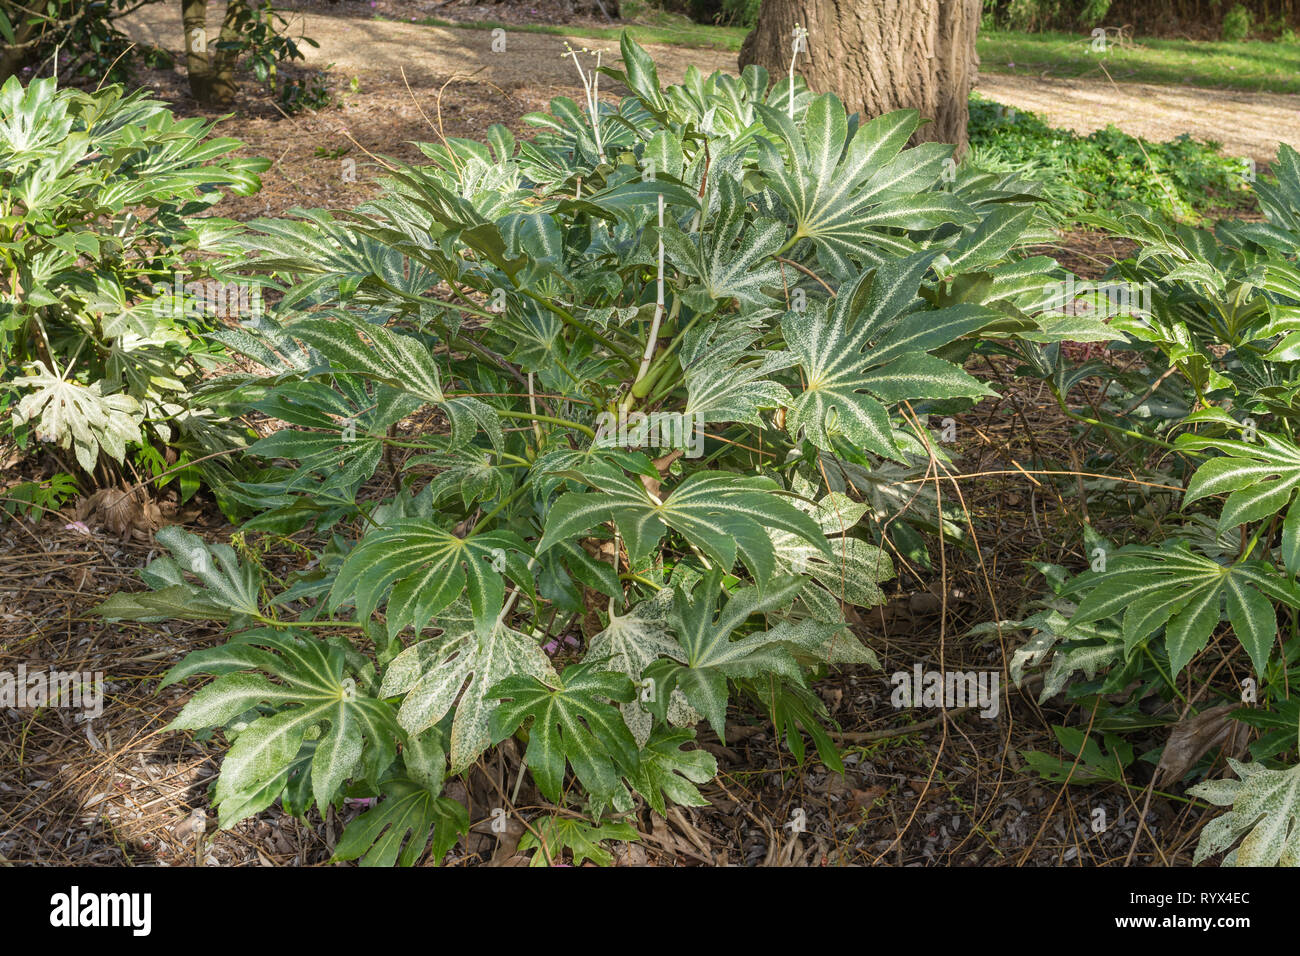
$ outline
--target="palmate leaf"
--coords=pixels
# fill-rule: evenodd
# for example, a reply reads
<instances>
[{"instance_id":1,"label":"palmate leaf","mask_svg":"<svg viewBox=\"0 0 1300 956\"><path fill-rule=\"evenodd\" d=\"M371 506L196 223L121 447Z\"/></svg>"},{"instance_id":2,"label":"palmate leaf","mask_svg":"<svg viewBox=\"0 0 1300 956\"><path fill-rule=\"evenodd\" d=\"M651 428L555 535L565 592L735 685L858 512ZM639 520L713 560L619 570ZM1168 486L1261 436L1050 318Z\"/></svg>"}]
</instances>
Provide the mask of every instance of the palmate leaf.
<instances>
[{"instance_id":1,"label":"palmate leaf","mask_svg":"<svg viewBox=\"0 0 1300 956\"><path fill-rule=\"evenodd\" d=\"M123 462L128 444L138 444L143 440L139 427L145 415L136 399L126 394L104 394L105 381L98 381L88 386L54 375L43 362L35 362L27 374L7 384L21 393L13 414L15 424L33 423L37 440L53 442L63 449L72 449L78 464L87 472L93 471L102 453L118 463Z\"/></svg>"},{"instance_id":2,"label":"palmate leaf","mask_svg":"<svg viewBox=\"0 0 1300 956\"><path fill-rule=\"evenodd\" d=\"M442 797L404 775L392 775L380 784L381 797L378 803L347 824L335 848L332 861L346 861L361 857L361 866L413 866L430 846L430 861L436 866L469 829L468 811L457 800Z\"/></svg>"},{"instance_id":3,"label":"palmate leaf","mask_svg":"<svg viewBox=\"0 0 1300 956\"><path fill-rule=\"evenodd\" d=\"M467 509L474 501L492 501L508 493L510 483L508 473L493 466L491 454L474 446L453 446L448 449L414 457L405 464L409 470L425 465L440 469L430 481L431 500L436 505L451 497L458 498Z\"/></svg>"},{"instance_id":4,"label":"palmate leaf","mask_svg":"<svg viewBox=\"0 0 1300 956\"><path fill-rule=\"evenodd\" d=\"M1122 641L1118 628L1102 624L1074 624L1056 607L1047 607L1019 621L986 622L971 629L968 635L991 634L1016 630L1031 630L1037 632L1027 642L1014 651L1008 672L1017 687L1021 686L1028 668L1037 668L1051 661L1045 674L1039 700L1044 703L1064 689L1070 677L1077 671L1083 671L1087 679L1092 680L1100 667L1109 668L1123 662L1124 654Z\"/></svg>"},{"instance_id":5,"label":"palmate leaf","mask_svg":"<svg viewBox=\"0 0 1300 956\"><path fill-rule=\"evenodd\" d=\"M710 752L700 748L685 751L682 746L695 740L694 730L659 728L642 749L637 770L626 779L634 790L642 796L653 810L663 816L669 804L685 806L706 806L710 803L699 791L695 785L709 782L717 775L717 760Z\"/></svg>"},{"instance_id":6,"label":"palmate leaf","mask_svg":"<svg viewBox=\"0 0 1300 956\"><path fill-rule=\"evenodd\" d=\"M428 403L439 404L445 401L440 375L431 351L417 339L388 328L341 316L333 319L317 318L303 319L287 327L286 331L326 359L331 372L349 372L362 374L376 381L407 392Z\"/></svg>"},{"instance_id":7,"label":"palmate leaf","mask_svg":"<svg viewBox=\"0 0 1300 956\"><path fill-rule=\"evenodd\" d=\"M809 301L807 312L787 312L780 325L790 350L803 370L805 386L790 405L785 426L796 437L803 433L820 448L833 449L832 435L837 434L874 454L901 461L886 405L903 400L977 397L994 393L960 368L928 353L1000 319L1000 314L981 306L959 305L928 312L910 312L930 257L924 254L886 264L863 275L850 290L842 290L832 305L820 299Z\"/></svg>"},{"instance_id":8,"label":"palmate leaf","mask_svg":"<svg viewBox=\"0 0 1300 956\"><path fill-rule=\"evenodd\" d=\"M584 474L595 466L621 468L638 475L657 480L660 476L646 453L608 447L598 442L581 449L571 449L562 441L538 455L527 479L539 498L547 498L572 479L574 473Z\"/></svg>"},{"instance_id":9,"label":"palmate leaf","mask_svg":"<svg viewBox=\"0 0 1300 956\"><path fill-rule=\"evenodd\" d=\"M95 612L110 620L156 621L171 618L200 620L237 621L258 616L260 611L260 581L257 571L252 565L242 564L228 544L211 544L173 524L159 530L155 536L157 542L170 550L171 554L156 558L140 572L151 591L113 594ZM200 582L197 586L186 577L193 574Z\"/></svg>"},{"instance_id":10,"label":"palmate leaf","mask_svg":"<svg viewBox=\"0 0 1300 956\"><path fill-rule=\"evenodd\" d=\"M661 656L683 659L681 647L672 637L668 627L668 617L673 601L673 588L664 588L648 599L639 603L626 615L611 614L607 627L590 639L584 661L624 674L636 684L640 684L646 668ZM634 699L620 705L624 720L640 747L645 747L653 727L653 715L641 702L641 692ZM694 724L700 717L687 703L680 691L673 691L666 715L670 723L680 726Z\"/></svg>"},{"instance_id":11,"label":"palmate leaf","mask_svg":"<svg viewBox=\"0 0 1300 956\"><path fill-rule=\"evenodd\" d=\"M359 376L340 374L332 376L332 386L313 380L282 381L267 395L252 404L272 419L279 419L297 427L282 429L256 441L247 452L262 457L296 460L298 466L281 485L283 494L310 490L316 498L354 498L361 485L372 477L381 459L386 428L417 410L420 401L401 391L380 384L371 392Z\"/></svg>"},{"instance_id":12,"label":"palmate leaf","mask_svg":"<svg viewBox=\"0 0 1300 956\"><path fill-rule=\"evenodd\" d=\"M301 221L288 219L254 219L242 240L246 249L258 251L257 258L248 258L248 266L264 274L292 275L296 280L285 291L280 310L324 296L336 296L358 304L382 306L414 301L441 280L438 274L359 231L322 210L294 210L293 215L302 216Z\"/></svg>"},{"instance_id":13,"label":"palmate leaf","mask_svg":"<svg viewBox=\"0 0 1300 956\"><path fill-rule=\"evenodd\" d=\"M1164 626L1165 644L1173 677L1208 643L1225 607L1234 632L1249 655L1257 674L1262 675L1278 630L1273 600L1300 608L1300 589L1264 561L1241 561L1228 566L1191 551L1185 542L1175 540L1163 548L1137 547L1120 549L1109 557L1107 571L1089 571L1072 580L1062 594L1072 596L1086 590L1071 618L1071 628L1120 615L1126 657Z\"/></svg>"},{"instance_id":14,"label":"palmate leaf","mask_svg":"<svg viewBox=\"0 0 1300 956\"><path fill-rule=\"evenodd\" d=\"M550 686L531 676L512 676L490 688L487 696L503 699L491 717L492 739L498 743L531 718L525 759L542 795L555 802L561 801L566 760L583 786L596 797L608 797L619 784L619 771L633 774L638 764L638 748L624 721L610 702L629 702L636 692L628 677L585 664L569 666Z\"/></svg>"},{"instance_id":15,"label":"palmate leaf","mask_svg":"<svg viewBox=\"0 0 1300 956\"><path fill-rule=\"evenodd\" d=\"M486 690L507 677L529 675L544 680L555 679L555 671L535 639L498 623L486 637L475 634L470 606L462 598L437 617L443 634L406 647L387 667L379 693L381 697L403 696L396 720L408 734L418 735L439 722L455 703L456 707L449 744L450 773L461 773L490 745L490 716L497 706L496 699L489 697Z\"/></svg>"},{"instance_id":16,"label":"palmate leaf","mask_svg":"<svg viewBox=\"0 0 1300 956\"><path fill-rule=\"evenodd\" d=\"M806 110L804 130L800 131L783 110L756 104L765 126L784 141L785 155L768 139L758 139L760 167L767 182L794 219L796 238L808 238L816 245L819 260L838 277L853 273L853 259L878 262L887 254L906 254L917 249L915 244L894 234L897 229L929 229L945 223L973 223L978 217L965 203L945 191L918 194L936 184L952 148L932 142L904 151L904 146L921 121L916 110L902 110L883 115L857 128L849 139L849 122L842 102L831 93L817 97Z\"/></svg>"},{"instance_id":17,"label":"palmate leaf","mask_svg":"<svg viewBox=\"0 0 1300 956\"><path fill-rule=\"evenodd\" d=\"M307 318L287 326L286 331L326 359L328 373L351 372L406 393L426 403L437 405L449 418L453 443L468 442L480 428L487 434L494 448L502 449L504 440L499 421L491 407L478 399L470 397L446 398L441 385L441 377L431 350L417 338L384 326L372 324L341 315L333 319Z\"/></svg>"},{"instance_id":18,"label":"palmate leaf","mask_svg":"<svg viewBox=\"0 0 1300 956\"><path fill-rule=\"evenodd\" d=\"M759 410L781 408L789 403L790 397L786 387L768 377L792 364L793 358L789 353L752 349L753 344L763 335L761 325L757 317L703 327L684 336L680 355L688 396L683 415L703 425L713 422L736 422L762 426Z\"/></svg>"},{"instance_id":19,"label":"palmate leaf","mask_svg":"<svg viewBox=\"0 0 1300 956\"><path fill-rule=\"evenodd\" d=\"M701 311L710 311L716 303L722 304L734 299L739 305L756 307L771 304L772 298L764 289L780 290L782 283L781 268L772 257L780 250L785 238L785 224L775 219L746 220L746 207L740 180L725 174L713 176L709 183L716 192L716 206L699 229L686 233L674 227L666 227L662 233L667 259L677 271L700 282L699 288L689 287L682 293Z\"/></svg>"},{"instance_id":20,"label":"palmate leaf","mask_svg":"<svg viewBox=\"0 0 1300 956\"><path fill-rule=\"evenodd\" d=\"M625 814L635 808L632 792L640 794L652 810L662 816L670 805L692 806L708 806L709 802L695 785L708 783L717 775L717 760L710 752L702 748L684 749L685 745L694 741L696 733L692 729L657 726L649 739L642 747L636 772L624 775L623 783L609 799L615 812ZM605 809L604 799L593 798L590 803L591 812L599 816Z\"/></svg>"},{"instance_id":21,"label":"palmate leaf","mask_svg":"<svg viewBox=\"0 0 1300 956\"><path fill-rule=\"evenodd\" d=\"M1021 241L1034 216L1034 208L1008 208L996 210L986 217L974 231L958 240L952 247L936 259L935 268L940 274L948 276L971 272L1001 262L1015 245Z\"/></svg>"},{"instance_id":22,"label":"palmate leaf","mask_svg":"<svg viewBox=\"0 0 1300 956\"><path fill-rule=\"evenodd\" d=\"M504 573L530 593L533 589L532 574L522 556L528 546L513 532L499 531L459 537L430 520L406 519L366 534L345 560L332 589L329 604L331 611L347 601L355 602L359 619L368 619L387 597L387 630L391 638L410 625L418 634L434 615L465 593L472 609L476 629L480 636L489 635L501 610L505 592Z\"/></svg>"},{"instance_id":23,"label":"palmate leaf","mask_svg":"<svg viewBox=\"0 0 1300 956\"><path fill-rule=\"evenodd\" d=\"M628 842L639 840L640 836L634 826L625 822L610 821L594 824L577 817L555 815L536 819L530 825L531 829L521 837L517 848L522 854L535 849L530 861L530 867L545 866L558 863L564 850L572 853L573 865L579 866L588 861L598 866L607 867L613 863L613 856L599 844L603 840L614 840Z\"/></svg>"},{"instance_id":24,"label":"palmate leaf","mask_svg":"<svg viewBox=\"0 0 1300 956\"><path fill-rule=\"evenodd\" d=\"M656 694L651 703L661 719L672 691L680 688L690 705L706 717L720 738L725 740L725 713L728 696L728 678L775 674L800 683L804 677L792 652L796 650L812 653L826 644L839 628L810 620L797 622L783 621L735 640L731 637L753 616L782 610L789 606L806 582L796 575L773 580L763 592L753 586L733 591L719 609L721 572L714 568L700 580L692 593L677 590L669 622L681 648L675 658L661 658L646 669L645 676L655 681Z\"/></svg>"},{"instance_id":25,"label":"palmate leaf","mask_svg":"<svg viewBox=\"0 0 1300 956\"><path fill-rule=\"evenodd\" d=\"M1185 435L1180 437L1179 446L1191 449L1213 448L1229 453L1225 456L1213 458L1201 465L1190 479L1184 498L1184 506L1210 495L1229 493L1218 519L1218 530L1223 533L1239 525L1265 520L1286 508L1286 514L1282 527L1282 554L1285 566L1292 575L1300 574L1300 499L1292 500L1295 489L1300 486L1300 447L1280 437L1259 433L1259 443L1235 440L1203 438Z\"/></svg>"},{"instance_id":26,"label":"palmate leaf","mask_svg":"<svg viewBox=\"0 0 1300 956\"><path fill-rule=\"evenodd\" d=\"M1226 760L1239 779L1220 779L1203 782L1189 789L1188 794L1219 806L1230 806L1231 810L1214 819L1203 829L1192 864L1199 864L1210 856L1225 850L1245 834L1239 845L1225 856L1223 864L1227 866L1300 866L1300 765L1280 770L1269 769L1257 762L1244 763L1230 757Z\"/></svg>"},{"instance_id":27,"label":"palmate leaf","mask_svg":"<svg viewBox=\"0 0 1300 956\"><path fill-rule=\"evenodd\" d=\"M732 568L738 555L760 585L765 584L775 568L775 553L765 528L779 528L812 543L830 557L830 548L817 524L787 501L774 481L763 477L747 477L725 472L696 472L686 478L662 502L656 501L640 481L615 468L592 461L584 473L567 473L563 476L591 486L596 493L569 493L559 496L547 515L544 535L536 547L539 555L561 540L583 534L599 524L613 520L625 539L630 561L635 566L647 558L670 527L724 569Z\"/></svg>"},{"instance_id":28,"label":"palmate leaf","mask_svg":"<svg viewBox=\"0 0 1300 956\"><path fill-rule=\"evenodd\" d=\"M830 540L834 556L828 559L820 550L784 531L773 529L768 531L776 550L779 572L805 574L813 578L798 597L818 621L841 625L840 632L827 644L825 659L831 662L878 664L875 653L861 644L844 623L841 603L866 608L884 604L885 598L878 584L895 576L892 561L883 550L848 534L868 510L868 505L853 501L843 494L831 493L814 505L804 499L795 499L795 506L810 514ZM796 485L795 490L807 494L811 489Z\"/></svg>"},{"instance_id":29,"label":"palmate leaf","mask_svg":"<svg viewBox=\"0 0 1300 956\"><path fill-rule=\"evenodd\" d=\"M249 814L247 794L262 788L297 759L310 732L317 733L311 767L312 796L323 810L347 780L361 772L373 780L394 760L399 732L391 704L360 692L353 677L345 676L345 652L340 648L314 638L296 638L266 628L243 636L240 644L224 649L225 655L208 655L191 664L184 661L164 678L161 687L197 672L214 670L222 675L196 693L167 729L200 729L225 726L239 716L264 704L276 709L273 714L257 718L239 733L223 762L214 794L223 828ZM242 651L247 667L256 667L269 676L247 670L231 671Z\"/></svg>"},{"instance_id":30,"label":"palmate leaf","mask_svg":"<svg viewBox=\"0 0 1300 956\"><path fill-rule=\"evenodd\" d=\"M1099 742L1096 736L1078 728L1053 725L1053 730L1066 757L1038 751L1021 751L1030 768L1046 780L1058 783L1093 784L1106 782L1123 783L1125 770L1134 760L1132 745L1119 736L1106 733Z\"/></svg>"}]
</instances>

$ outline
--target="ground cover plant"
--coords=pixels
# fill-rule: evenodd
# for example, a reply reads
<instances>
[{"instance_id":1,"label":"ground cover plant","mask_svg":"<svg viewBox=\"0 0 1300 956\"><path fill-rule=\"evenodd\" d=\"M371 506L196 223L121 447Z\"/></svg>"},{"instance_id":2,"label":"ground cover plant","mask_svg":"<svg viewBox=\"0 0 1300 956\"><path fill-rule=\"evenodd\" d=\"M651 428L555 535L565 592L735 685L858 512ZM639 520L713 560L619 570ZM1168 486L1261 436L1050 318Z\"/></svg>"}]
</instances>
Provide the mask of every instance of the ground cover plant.
<instances>
[{"instance_id":1,"label":"ground cover plant","mask_svg":"<svg viewBox=\"0 0 1300 956\"><path fill-rule=\"evenodd\" d=\"M959 366L982 334L1047 342L1109 337L1096 318L1045 313L1045 288L1063 275L1052 260L1017 251L1044 236L1032 183L957 169L945 145L905 146L919 119L907 110L861 123L835 99L750 69L741 77L689 73L681 86L661 89L652 60L625 37L625 72L605 71L633 92L615 107L598 104L593 73L584 106L562 97L529 119L544 132L526 143L495 126L484 143L450 139L423 147L429 165L390 169L382 196L352 211L252 223L242 270L278 300L258 328L229 329L214 336L267 371L228 377L207 390L227 405L242 399L286 426L249 448L267 467L226 492L254 514L243 528L283 534L306 528L331 534L311 571L277 582L235 552L171 528L158 535L171 552L143 572L152 591L115 596L101 611L111 618L207 617L229 621L229 643L189 655L163 683L215 673L172 725L177 729L224 728L232 743L213 797L227 826L278 801L297 813L352 797L385 796L344 834L337 855L381 864L444 852L468 818L440 789L496 742L520 735L531 779L549 801L573 800L594 820L644 802L697 804L713 758L686 747L701 720L725 740L725 707L738 695L764 702L800 755L810 733L823 760L838 766L806 682L828 664L874 660L845 623L844 607L877 605L897 562L926 562L938 511L865 504L877 472L922 474L945 459L926 416L968 406L991 391ZM377 472L391 492L373 493Z\"/></svg>"},{"instance_id":2,"label":"ground cover plant","mask_svg":"<svg viewBox=\"0 0 1300 956\"><path fill-rule=\"evenodd\" d=\"M970 100L970 164L994 171L1012 171L1041 182L1052 211L1066 224L1076 224L1086 215L1112 209L1119 203L1138 202L1169 218L1197 222L1208 212L1220 215L1227 209L1248 206L1253 195L1250 186L1257 172L1249 159L1223 155L1220 143L1198 142L1186 134L1166 143L1155 143L1124 133L1113 125L1086 135L1051 127L1035 114L996 103L975 94Z\"/></svg>"}]
</instances>

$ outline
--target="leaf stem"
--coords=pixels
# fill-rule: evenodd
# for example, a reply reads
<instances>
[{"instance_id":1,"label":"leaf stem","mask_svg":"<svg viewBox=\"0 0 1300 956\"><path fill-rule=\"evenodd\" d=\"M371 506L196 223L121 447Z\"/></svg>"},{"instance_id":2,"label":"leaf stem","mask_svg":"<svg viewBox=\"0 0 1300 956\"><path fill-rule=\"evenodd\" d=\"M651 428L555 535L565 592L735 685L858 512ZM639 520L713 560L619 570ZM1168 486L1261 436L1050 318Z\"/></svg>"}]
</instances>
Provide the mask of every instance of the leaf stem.
<instances>
[{"instance_id":1,"label":"leaf stem","mask_svg":"<svg viewBox=\"0 0 1300 956\"><path fill-rule=\"evenodd\" d=\"M548 423L577 430L594 440L596 436L595 430L584 424L560 418L526 412L493 408L498 415L509 418Z\"/></svg>"}]
</instances>

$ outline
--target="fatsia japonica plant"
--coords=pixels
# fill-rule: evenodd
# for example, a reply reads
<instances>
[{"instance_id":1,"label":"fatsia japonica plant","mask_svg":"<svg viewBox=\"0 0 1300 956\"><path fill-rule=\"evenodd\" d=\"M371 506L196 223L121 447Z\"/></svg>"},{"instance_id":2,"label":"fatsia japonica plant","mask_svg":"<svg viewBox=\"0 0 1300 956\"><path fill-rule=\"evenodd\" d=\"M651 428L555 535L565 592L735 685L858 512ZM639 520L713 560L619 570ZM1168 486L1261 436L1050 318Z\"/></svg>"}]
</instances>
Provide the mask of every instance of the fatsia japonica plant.
<instances>
[{"instance_id":1,"label":"fatsia japonica plant","mask_svg":"<svg viewBox=\"0 0 1300 956\"><path fill-rule=\"evenodd\" d=\"M1300 830L1296 827L1300 774L1296 760L1300 704L1291 691L1298 677L1300 586L1300 449L1295 402L1300 378L1300 153L1282 144L1275 167L1276 181L1254 183L1264 222L1222 222L1213 230L1171 224L1137 206L1095 223L1138 242L1136 254L1115 266L1107 282L1140 306L1112 318L1117 350L1131 352L1132 377L1108 372L1107 397L1089 423L1128 444L1114 453L1136 463L1150 449L1161 456L1161 477L1130 471L1163 483L1163 492L1142 492L1147 520L1138 519L1128 542L1087 541L1092 567L1076 577L1048 568L1056 592L1041 612L1021 625L1040 631L1017 656L1014 672L1045 663L1044 696L1067 687L1076 699L1093 699L1138 685L1118 712L1101 714L1097 729L1132 729L1167 723L1237 704L1230 716L1263 732L1250 746L1252 762L1224 752L1235 779L1206 779L1220 757L1214 747L1177 769L1170 777L1193 785L1188 792L1229 810L1204 827L1194 861L1223 852L1225 865L1295 864L1300 858ZM1101 371L1096 365L1053 375L1059 399L1083 376Z\"/></svg>"},{"instance_id":2,"label":"fatsia japonica plant","mask_svg":"<svg viewBox=\"0 0 1300 956\"><path fill-rule=\"evenodd\" d=\"M688 73L682 86L662 88L648 55L624 38L625 71L605 70L630 92L616 105L556 98L528 142L495 125L483 143L454 139L423 147L428 165L389 167L381 196L353 211L253 222L241 271L274 292L275 309L260 326L216 333L264 371L226 377L208 392L215 401L247 403L278 428L249 448L265 467L227 492L251 511L245 532L310 533L323 542L308 567L281 581L231 550L170 529L158 536L171 551L144 571L150 591L115 596L102 610L110 618L227 620L231 641L190 655L165 681L214 674L173 723L175 729L223 728L232 743L214 793L225 826L279 801L295 813L360 794L383 798L347 828L336 856L371 863L414 862L432 839L435 862L467 824L466 811L440 792L445 775L465 773L493 744L517 734L537 791L555 804L582 799L593 816L696 803L717 766L707 751L690 747L702 723L726 741L728 706L740 698L762 703L799 757L810 734L823 761L839 766L808 682L828 665L876 661L845 620L844 607L878 605L899 549L882 528L907 508L872 487L880 468L891 482L947 460L926 416L964 409L991 391L961 366L981 336L1078 337L1084 321L1042 314L1043 285L1055 264L1018 251L1040 237L1032 195L1014 180L964 174L941 144L906 145L921 121L911 110L863 120L839 103L749 67L741 77Z\"/></svg>"},{"instance_id":3,"label":"fatsia japonica plant","mask_svg":"<svg viewBox=\"0 0 1300 956\"><path fill-rule=\"evenodd\" d=\"M236 286L213 274L211 254L223 251L233 223L203 215L228 192L247 194L261 188L257 175L269 162L229 155L241 144L230 138L208 138L211 126L198 119L175 120L163 104L115 86L93 93L57 88L54 79L35 80L25 87L13 76L0 88L0 356L5 360L0 386L0 435L11 435L24 447L34 439L70 453L66 468L105 478L132 453L151 472L163 474L165 448L170 445L179 464L227 448L234 436L210 410L191 405L188 395L204 370L218 363L198 334L213 327L213 302L227 305ZM188 484L199 477L192 467L182 478Z\"/></svg>"}]
</instances>

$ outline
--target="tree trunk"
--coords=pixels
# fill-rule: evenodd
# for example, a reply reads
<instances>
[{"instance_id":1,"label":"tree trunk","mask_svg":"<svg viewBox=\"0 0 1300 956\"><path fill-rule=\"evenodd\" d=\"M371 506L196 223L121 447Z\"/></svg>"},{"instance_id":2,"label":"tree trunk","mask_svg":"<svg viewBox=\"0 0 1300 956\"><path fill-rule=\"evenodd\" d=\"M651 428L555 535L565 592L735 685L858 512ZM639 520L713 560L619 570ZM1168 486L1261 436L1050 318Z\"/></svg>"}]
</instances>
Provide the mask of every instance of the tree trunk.
<instances>
[{"instance_id":1,"label":"tree trunk","mask_svg":"<svg viewBox=\"0 0 1300 956\"><path fill-rule=\"evenodd\" d=\"M740 55L740 65L759 64L776 77L789 72L795 26L807 28L806 52L799 52L794 68L816 92L834 91L851 111L858 111L866 119L900 108L915 108L930 121L914 135L914 140L954 143L960 156L967 147L968 96L979 68L975 42L981 11L981 0L762 0L757 26L745 39Z\"/></svg>"},{"instance_id":2,"label":"tree trunk","mask_svg":"<svg viewBox=\"0 0 1300 956\"><path fill-rule=\"evenodd\" d=\"M187 71L191 92L195 99L204 106L224 108L233 101L235 93L234 70L238 55L236 50L218 48L218 44L233 44L238 40L237 17L246 0L229 0L219 36L209 35L206 23L206 0L182 0L182 12Z\"/></svg>"},{"instance_id":3,"label":"tree trunk","mask_svg":"<svg viewBox=\"0 0 1300 956\"><path fill-rule=\"evenodd\" d=\"M35 17L19 21L15 28L15 43L0 51L0 83L17 73L21 68L30 64L34 58L39 36L37 32L39 22Z\"/></svg>"}]
</instances>

